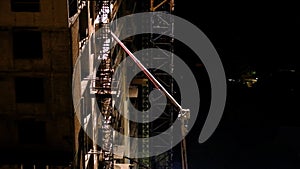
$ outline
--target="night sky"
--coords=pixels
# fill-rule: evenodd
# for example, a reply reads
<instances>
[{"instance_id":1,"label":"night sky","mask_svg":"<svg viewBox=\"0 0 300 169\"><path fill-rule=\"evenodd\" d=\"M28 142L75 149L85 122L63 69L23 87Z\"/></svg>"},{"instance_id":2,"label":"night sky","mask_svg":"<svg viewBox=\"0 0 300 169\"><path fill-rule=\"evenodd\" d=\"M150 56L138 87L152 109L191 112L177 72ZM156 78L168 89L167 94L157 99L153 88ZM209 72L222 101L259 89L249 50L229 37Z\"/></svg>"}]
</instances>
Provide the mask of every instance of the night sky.
<instances>
[{"instance_id":1,"label":"night sky","mask_svg":"<svg viewBox=\"0 0 300 169\"><path fill-rule=\"evenodd\" d=\"M228 83L227 100L224 115L216 131L210 139L201 145L197 141L209 108L209 86L205 68L196 66L195 62L201 63L197 60L185 60L189 65L196 75L200 90L201 100L200 111L197 122L193 127L187 138L188 142L188 155L189 169L285 169L293 169L300 168L300 121L298 101L299 97L299 64L296 60L299 55L299 28L300 16L295 4L281 3L265 3L249 1L225 3L214 2L206 3L199 1L199 6L190 1L175 1L175 15L182 17L196 25L204 32L214 45L223 63L227 78L237 78L248 68L254 69L257 73L258 81L255 87L249 88L239 84ZM193 58L193 52L188 55ZM174 161L181 161L179 157Z\"/></svg>"},{"instance_id":2,"label":"night sky","mask_svg":"<svg viewBox=\"0 0 300 169\"><path fill-rule=\"evenodd\" d=\"M300 53L297 50L299 42L299 25L299 11L293 8L293 4L282 4L242 3L210 3L208 4L199 2L199 5L188 4L180 1L177 1L175 5L175 14L186 19L200 28L209 38L217 50L224 64L226 71L230 72L244 64L258 67L262 69L268 69L275 66L282 65L282 63L287 64L295 63L296 56Z\"/></svg>"}]
</instances>

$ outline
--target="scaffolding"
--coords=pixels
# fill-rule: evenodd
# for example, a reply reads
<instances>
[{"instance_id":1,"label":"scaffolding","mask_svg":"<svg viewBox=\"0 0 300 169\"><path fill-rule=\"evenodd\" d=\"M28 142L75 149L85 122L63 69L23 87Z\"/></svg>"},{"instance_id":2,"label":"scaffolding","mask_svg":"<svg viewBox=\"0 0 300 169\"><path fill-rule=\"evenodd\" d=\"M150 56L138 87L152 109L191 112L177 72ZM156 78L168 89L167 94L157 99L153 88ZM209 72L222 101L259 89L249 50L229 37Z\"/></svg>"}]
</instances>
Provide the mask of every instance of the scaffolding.
<instances>
[{"instance_id":1,"label":"scaffolding","mask_svg":"<svg viewBox=\"0 0 300 169\"><path fill-rule=\"evenodd\" d=\"M143 48L155 48L161 50L166 50L170 52L166 53L162 51L160 55L153 55L152 50L148 50L145 54L144 52L145 58L151 57L151 59L144 59L142 63L150 65L150 67L157 67L157 69L153 69L152 72L159 81L163 84L169 94L170 93L174 97L174 87L172 75L174 67L173 58L173 54L174 50L173 45L174 40L173 38L174 22L172 17L167 18L163 18L159 13L153 13L151 20L145 20L145 26L149 25L151 32L163 32L168 36L164 36L155 34L151 34L143 38ZM164 111L159 117L150 117L156 119L156 120L149 124L149 129L150 137L163 133L169 136L164 139L159 141L160 144L154 143L149 143L151 147L152 154L156 154L156 152L159 152L161 148L167 149L168 151L160 155L151 157L150 162L151 168L162 169L173 169L173 134L172 128L166 133L167 129L171 127L173 123L175 115L174 114L175 112L173 104L168 100L167 105L161 105L157 103L154 106ZM174 0L150 0L149 4L145 4L146 11L154 12L157 11L165 12L171 14L173 13L174 9ZM160 71L159 68L164 67L168 69L168 72ZM150 84L150 88L153 88L153 85Z\"/></svg>"},{"instance_id":2,"label":"scaffolding","mask_svg":"<svg viewBox=\"0 0 300 169\"><path fill-rule=\"evenodd\" d=\"M150 154L155 154L163 147L169 151L154 157L150 157L139 159L134 159L123 156L116 157L114 154L125 145L130 146L129 142L117 140L114 129L124 134L137 136L140 135L145 138L151 137L161 133L170 128L176 118L175 111L172 101L167 102L166 108L159 104L153 105L164 110L160 116L156 117L148 117L153 115L146 113L143 115L144 121L149 121L149 118L156 119L154 122L145 123L141 123L137 132L132 131L131 124L122 118L115 107L112 95L116 95L120 94L118 91L123 91L117 98L123 102L127 92L124 86L124 78L114 74L116 68L122 59L126 58L125 52L117 47L112 45L111 29L109 23L117 17L118 7L125 4L118 0L100 0L96 2L99 15L98 19L100 31L95 36L95 57L101 61L97 73L94 88L96 91L96 98L101 115L96 112L92 112L90 125L92 125L92 136L91 140L85 138L86 146L84 168L91 168L96 169L100 168L107 169L118 168L122 167L127 168L130 166L137 168L173 169L173 145L172 130L166 134L168 135L167 140L161 140L159 145L153 143L146 139L138 149L146 156ZM151 30L158 29L162 32L168 32L168 36L164 36L153 34L142 35L142 38L137 40L142 40L142 49L151 48L163 49L170 52L153 57L151 52L145 51L142 63L149 65L158 65L168 67L169 73L158 70L150 70L164 87L169 94L174 95L174 89L172 75L174 67L173 66L173 31L174 27L173 18L164 18L156 12L149 21L149 17L143 25ZM151 0L137 3L141 3L141 10L147 12L162 11L173 14L174 8L174 0L161 0L161 2ZM147 80L149 79L143 76L141 85L142 89L142 101L141 105L142 109L147 110L149 104L148 100L149 94L155 86ZM128 42L134 44L133 39ZM113 79L113 75L118 78Z\"/></svg>"},{"instance_id":3,"label":"scaffolding","mask_svg":"<svg viewBox=\"0 0 300 169\"><path fill-rule=\"evenodd\" d=\"M101 28L99 33L95 40L100 42L99 59L101 60L100 65L98 69L97 76L99 79L99 88L97 92L97 103L98 103L101 115L95 115L95 122L94 126L97 126L94 131L93 146L94 152L98 152L98 139L101 139L101 144L100 157L101 165L103 169L107 169L114 168L113 149L113 130L112 126L113 120L113 113L112 100L111 93L112 75L114 71L112 68L111 45L110 30L109 23L111 19L111 4L114 3L110 0L103 0L98 2L100 21L99 25ZM94 156L94 169L100 168L97 163L98 158L96 153Z\"/></svg>"}]
</instances>

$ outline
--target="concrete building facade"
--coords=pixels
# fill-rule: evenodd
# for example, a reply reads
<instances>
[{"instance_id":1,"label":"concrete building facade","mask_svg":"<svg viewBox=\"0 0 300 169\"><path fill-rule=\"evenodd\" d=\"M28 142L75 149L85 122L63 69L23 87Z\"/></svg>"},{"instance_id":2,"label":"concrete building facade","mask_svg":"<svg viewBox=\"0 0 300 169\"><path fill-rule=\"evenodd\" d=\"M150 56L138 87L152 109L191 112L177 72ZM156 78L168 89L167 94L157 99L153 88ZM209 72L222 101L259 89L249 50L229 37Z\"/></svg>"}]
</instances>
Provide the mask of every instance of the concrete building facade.
<instances>
[{"instance_id":1,"label":"concrete building facade","mask_svg":"<svg viewBox=\"0 0 300 169\"><path fill-rule=\"evenodd\" d=\"M58 168L71 167L76 148L74 128L74 112L72 102L72 79L73 67L80 51L82 45L89 37L94 30L92 26L95 18L95 2L76 0L0 0L0 7L0 118L0 158L0 168Z\"/></svg>"}]
</instances>

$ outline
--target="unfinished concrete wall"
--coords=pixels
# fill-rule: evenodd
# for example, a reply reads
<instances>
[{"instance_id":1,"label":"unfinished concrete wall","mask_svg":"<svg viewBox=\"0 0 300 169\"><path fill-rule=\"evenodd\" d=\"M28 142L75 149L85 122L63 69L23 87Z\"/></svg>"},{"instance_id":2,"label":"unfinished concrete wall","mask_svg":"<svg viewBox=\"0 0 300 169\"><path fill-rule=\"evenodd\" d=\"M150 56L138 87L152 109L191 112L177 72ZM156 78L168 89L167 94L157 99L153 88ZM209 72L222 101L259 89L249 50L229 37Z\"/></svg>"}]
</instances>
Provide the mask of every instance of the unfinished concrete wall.
<instances>
[{"instance_id":1,"label":"unfinished concrete wall","mask_svg":"<svg viewBox=\"0 0 300 169\"><path fill-rule=\"evenodd\" d=\"M1 13L0 22L0 26L7 26L5 27L14 26L20 26L24 27L28 26L41 27L50 27L54 28L67 27L68 25L68 11L67 0L40 0L40 12L13 12L11 9L11 1L9 0L1 0L0 3L0 9Z\"/></svg>"},{"instance_id":2,"label":"unfinished concrete wall","mask_svg":"<svg viewBox=\"0 0 300 169\"><path fill-rule=\"evenodd\" d=\"M78 29L73 31L73 36L68 25L68 11L67 0L40 0L40 12L11 12L11 0L1 0L0 3L0 91L0 153L1 157L6 157L0 159L1 164L6 162L13 163L19 161L50 161L57 160L62 163L66 163L73 158L74 135L73 122L72 87L71 83L73 66L72 51L72 45L78 46ZM15 31L31 30L40 32L41 38L42 56L38 58L16 58L16 44ZM31 100L23 102L18 101L18 93L24 93L27 89L32 90L32 94L28 93L28 97L37 96L41 97L41 101ZM26 78L41 79L41 83L42 87L37 86L36 90L30 86L26 86ZM22 84L18 78L25 78L24 85L22 89ZM75 39L73 44L71 39ZM24 45L27 45L25 40ZM31 40L29 36L28 41Z\"/></svg>"},{"instance_id":3,"label":"unfinished concrete wall","mask_svg":"<svg viewBox=\"0 0 300 169\"><path fill-rule=\"evenodd\" d=\"M76 118L74 123L74 113L72 99L72 71L80 51L79 40L85 37L80 38L79 31L84 32L86 26L87 36L89 36L94 32L93 23L96 16L94 9L96 4L88 1L84 15L78 15L70 26L70 19L68 15L68 0L40 0L39 12L12 12L11 0L0 0L0 88L0 131L2 135L0 138L0 154L7 157L0 160L1 161L13 163L25 158L32 161L40 159L60 159L65 161L73 158L74 152L74 147L78 148L79 132L81 127ZM27 30L40 32L41 36L42 55L37 58L17 58L14 35L16 30ZM38 78L42 79L42 89L33 90L31 95L40 95L35 93L42 93L43 101L35 102L18 102L18 95L16 91L23 84L17 84L20 77L31 78ZM32 130L39 127L44 128L36 131L44 138L43 142L29 144L23 142L29 142L20 134L24 130L29 129L22 129L23 121L30 122L36 124L31 126ZM14 168L20 168L20 164L16 165L8 165ZM81 88L75 89L81 94ZM31 157L30 152L35 155ZM29 36L28 41L32 40ZM78 77L80 83L81 77ZM92 13L89 9L93 9ZM35 138L39 140L39 136ZM14 153L18 151L17 155Z\"/></svg>"},{"instance_id":4,"label":"unfinished concrete wall","mask_svg":"<svg viewBox=\"0 0 300 169\"><path fill-rule=\"evenodd\" d=\"M19 72L21 73L31 71L42 73L51 72L59 72L70 73L72 70L72 65L70 57L71 52L70 47L70 38L69 33L70 33L67 29L51 30L53 31L47 30L33 29L41 32L42 46L43 54L41 59L15 59L13 55L13 30L9 29L4 30L0 30L0 37L1 35L0 44L1 45L0 52L1 57L0 66L0 71L6 71Z\"/></svg>"}]
</instances>

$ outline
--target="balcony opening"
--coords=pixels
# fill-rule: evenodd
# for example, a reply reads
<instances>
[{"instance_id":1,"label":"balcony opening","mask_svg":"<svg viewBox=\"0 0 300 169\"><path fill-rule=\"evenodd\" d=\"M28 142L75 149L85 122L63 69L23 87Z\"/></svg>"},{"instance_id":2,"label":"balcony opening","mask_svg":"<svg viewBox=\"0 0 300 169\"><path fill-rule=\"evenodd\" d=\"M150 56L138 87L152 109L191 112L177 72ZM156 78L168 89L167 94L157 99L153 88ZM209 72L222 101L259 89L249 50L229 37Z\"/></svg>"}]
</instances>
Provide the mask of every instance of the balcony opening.
<instances>
[{"instance_id":1,"label":"balcony opening","mask_svg":"<svg viewBox=\"0 0 300 169\"><path fill-rule=\"evenodd\" d=\"M18 78L15 78L15 91L16 103L43 103L44 101L44 79L42 78L21 77L16 77Z\"/></svg>"},{"instance_id":2,"label":"balcony opening","mask_svg":"<svg viewBox=\"0 0 300 169\"><path fill-rule=\"evenodd\" d=\"M18 122L18 139L20 144L41 144L45 143L46 137L46 129L45 122L43 121L37 121L33 119L26 119Z\"/></svg>"},{"instance_id":3,"label":"balcony opening","mask_svg":"<svg viewBox=\"0 0 300 169\"><path fill-rule=\"evenodd\" d=\"M43 57L42 50L42 43L41 32L39 31L33 30L15 29L13 32L13 54L15 59L40 59Z\"/></svg>"},{"instance_id":4,"label":"balcony opening","mask_svg":"<svg viewBox=\"0 0 300 169\"><path fill-rule=\"evenodd\" d=\"M40 0L11 0L11 11L16 12L40 12Z\"/></svg>"}]
</instances>

